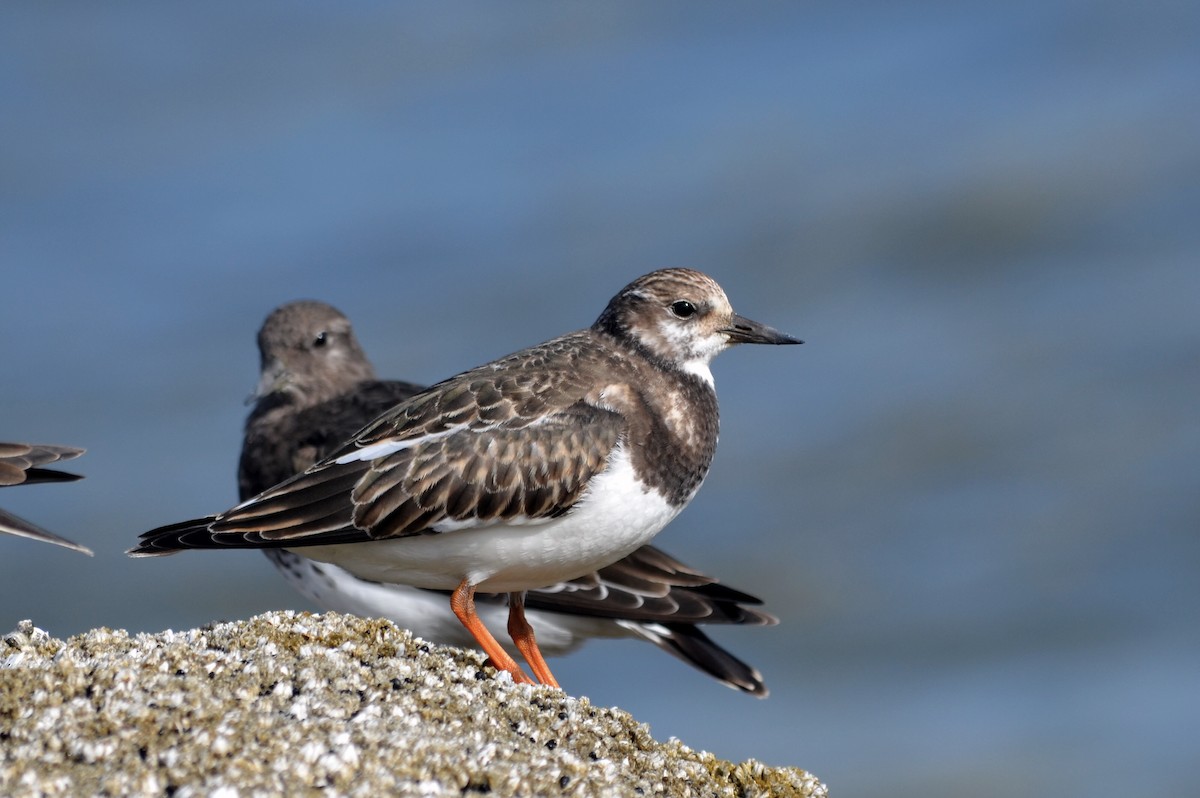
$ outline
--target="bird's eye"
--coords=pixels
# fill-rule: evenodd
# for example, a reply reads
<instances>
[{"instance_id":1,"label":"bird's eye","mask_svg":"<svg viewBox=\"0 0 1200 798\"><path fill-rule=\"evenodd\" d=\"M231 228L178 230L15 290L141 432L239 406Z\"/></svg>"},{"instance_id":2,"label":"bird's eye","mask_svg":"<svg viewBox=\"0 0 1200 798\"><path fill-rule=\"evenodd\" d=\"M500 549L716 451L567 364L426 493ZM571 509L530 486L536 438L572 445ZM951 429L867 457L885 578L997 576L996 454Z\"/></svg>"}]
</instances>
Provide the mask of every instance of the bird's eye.
<instances>
[{"instance_id":1,"label":"bird's eye","mask_svg":"<svg viewBox=\"0 0 1200 798\"><path fill-rule=\"evenodd\" d=\"M314 348L322 348L328 344L328 333L325 331L320 331L314 339L312 344Z\"/></svg>"},{"instance_id":2,"label":"bird's eye","mask_svg":"<svg viewBox=\"0 0 1200 798\"><path fill-rule=\"evenodd\" d=\"M684 319L690 318L697 312L697 308L691 302L684 300L677 300L670 305L670 310L677 318Z\"/></svg>"}]
</instances>

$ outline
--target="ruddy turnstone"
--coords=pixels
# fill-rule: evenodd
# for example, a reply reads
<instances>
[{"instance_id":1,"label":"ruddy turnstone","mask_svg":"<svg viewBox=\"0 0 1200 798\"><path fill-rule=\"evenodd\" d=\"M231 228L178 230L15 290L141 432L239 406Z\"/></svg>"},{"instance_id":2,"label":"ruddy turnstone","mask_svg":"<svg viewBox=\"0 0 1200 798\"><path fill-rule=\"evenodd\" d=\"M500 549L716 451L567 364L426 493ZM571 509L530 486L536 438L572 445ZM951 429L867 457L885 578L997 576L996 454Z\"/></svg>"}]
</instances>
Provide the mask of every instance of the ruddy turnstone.
<instances>
[{"instance_id":1,"label":"ruddy turnstone","mask_svg":"<svg viewBox=\"0 0 1200 798\"><path fill-rule=\"evenodd\" d=\"M580 577L625 557L650 541L694 496L709 469L718 436L718 406L709 362L723 350L739 343L796 344L796 339L734 313L722 288L710 277L689 269L664 269L634 280L615 296L591 327L540 344L452 377L394 407L305 471L222 513L150 530L129 554L148 557L190 548L277 547L339 566L362 579L451 591L450 607L493 662L519 682L531 681L480 621L473 601L476 591L509 594L508 633L540 682L558 687L524 615L525 591Z\"/></svg>"},{"instance_id":2,"label":"ruddy turnstone","mask_svg":"<svg viewBox=\"0 0 1200 798\"><path fill-rule=\"evenodd\" d=\"M312 465L375 418L425 388L409 382L378 380L346 317L330 305L312 300L281 305L268 315L258 335L262 373L247 422L238 471L239 498L247 500ZM753 606L762 603L757 598L717 583L716 579L694 570L647 544L627 557L588 575L526 593L526 613L544 655L568 654L591 637L629 637L646 640L731 687L764 698L768 692L759 672L716 644L696 625L700 623L770 625L778 620ZM444 592L364 580L336 566L307 559L280 548L262 550L299 592L323 608L370 617L384 616L430 641L454 645L472 645L474 640L452 614ZM476 593L476 608L486 627L504 624L505 597L501 594Z\"/></svg>"},{"instance_id":3,"label":"ruddy turnstone","mask_svg":"<svg viewBox=\"0 0 1200 798\"><path fill-rule=\"evenodd\" d=\"M62 446L19 443L0 443L0 487L48 482L74 481L83 478L79 475L41 467L54 463L75 458L84 453L85 449ZM65 547L92 556L93 552L87 547L77 544L5 511L0 510L0 532L42 541Z\"/></svg>"}]
</instances>

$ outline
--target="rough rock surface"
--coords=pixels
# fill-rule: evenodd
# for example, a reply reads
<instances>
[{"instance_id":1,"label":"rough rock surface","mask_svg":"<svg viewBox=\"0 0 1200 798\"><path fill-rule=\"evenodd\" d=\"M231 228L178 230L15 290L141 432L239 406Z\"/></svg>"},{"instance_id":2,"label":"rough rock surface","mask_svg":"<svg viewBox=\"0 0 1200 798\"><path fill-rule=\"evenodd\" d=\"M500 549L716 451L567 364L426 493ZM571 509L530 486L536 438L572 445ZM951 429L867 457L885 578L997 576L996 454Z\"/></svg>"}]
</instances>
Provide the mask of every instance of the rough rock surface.
<instances>
[{"instance_id":1,"label":"rough rock surface","mask_svg":"<svg viewBox=\"0 0 1200 798\"><path fill-rule=\"evenodd\" d=\"M722 761L673 740L658 742L626 712L596 707L551 688L515 685L506 674L496 675L476 653L427 644L385 621L330 614L277 612L189 631L134 636L102 628L61 642L25 622L0 643L0 794L7 796L147 795L206 796L295 795L509 795L826 796L825 786L804 770Z\"/></svg>"}]
</instances>

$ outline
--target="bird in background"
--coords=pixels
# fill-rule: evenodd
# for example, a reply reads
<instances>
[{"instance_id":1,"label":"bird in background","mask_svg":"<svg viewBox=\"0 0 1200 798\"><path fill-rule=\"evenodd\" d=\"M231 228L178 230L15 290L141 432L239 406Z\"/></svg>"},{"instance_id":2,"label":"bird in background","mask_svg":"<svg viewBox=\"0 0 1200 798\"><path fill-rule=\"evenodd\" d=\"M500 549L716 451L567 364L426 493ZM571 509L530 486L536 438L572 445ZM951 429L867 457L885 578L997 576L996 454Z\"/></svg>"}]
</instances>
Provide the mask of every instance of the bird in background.
<instances>
[{"instance_id":1,"label":"bird in background","mask_svg":"<svg viewBox=\"0 0 1200 798\"><path fill-rule=\"evenodd\" d=\"M392 408L306 470L220 514L169 525L144 533L132 556L153 556L190 548L280 548L340 567L362 579L450 591L450 608L495 665L523 684L532 681L479 620L475 592L508 593L508 633L540 683L558 687L525 616L525 591L581 577L633 553L648 542L688 504L706 476L717 442L719 416L710 361L736 343L797 344L801 341L734 313L722 288L709 276L689 269L663 269L634 280L613 297L594 324L452 377Z\"/></svg>"},{"instance_id":2,"label":"bird in background","mask_svg":"<svg viewBox=\"0 0 1200 798\"><path fill-rule=\"evenodd\" d=\"M74 459L84 453L85 449L63 446L0 442L0 487L51 482L66 482L82 479L80 475L42 467L61 461ZM0 509L0 532L50 543L93 556L92 550L46 530L13 514Z\"/></svg>"},{"instance_id":3,"label":"bird in background","mask_svg":"<svg viewBox=\"0 0 1200 798\"><path fill-rule=\"evenodd\" d=\"M307 468L381 414L425 389L407 381L379 380L347 317L331 305L316 301L296 301L278 307L267 316L257 336L262 372L246 424L238 471L239 497L245 501ZM621 560L578 578L526 592L526 613L544 655L561 655L574 650L591 638L633 638L648 641L733 688L764 698L768 692L760 673L711 640L696 624L774 625L778 619L759 609L760 599L724 585L647 544ZM335 565L314 561L278 547L262 550L295 588L320 607L367 617L387 617L418 636L439 643L469 647L475 641L453 615L444 592L361 579ZM476 593L476 610L487 627L503 625L507 611L504 594ZM501 641L510 654L517 651Z\"/></svg>"}]
</instances>

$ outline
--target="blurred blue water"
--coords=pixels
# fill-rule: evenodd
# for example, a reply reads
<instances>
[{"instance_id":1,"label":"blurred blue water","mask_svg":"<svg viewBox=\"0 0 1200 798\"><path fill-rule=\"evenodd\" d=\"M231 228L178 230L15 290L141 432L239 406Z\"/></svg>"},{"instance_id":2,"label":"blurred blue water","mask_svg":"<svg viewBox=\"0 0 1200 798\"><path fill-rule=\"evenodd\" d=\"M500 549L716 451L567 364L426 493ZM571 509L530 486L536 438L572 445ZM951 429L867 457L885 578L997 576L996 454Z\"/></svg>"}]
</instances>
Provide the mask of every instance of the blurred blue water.
<instances>
[{"instance_id":1,"label":"blurred blue water","mask_svg":"<svg viewBox=\"0 0 1200 798\"><path fill-rule=\"evenodd\" d=\"M212 552L137 563L121 555L140 530L230 505L245 397L255 382L254 332L267 310L294 297L319 297L345 310L383 375L428 381L590 322L615 290L637 274L666 265L693 265L717 276L740 311L807 339L800 350L732 351L714 364L725 418L717 463L694 505L659 538L666 549L766 598L782 625L715 635L765 672L773 696L762 703L731 693L637 643L598 643L554 666L569 691L629 709L655 732L727 756L809 767L842 795L1091 795L1105 789L1172 797L1200 788L1194 741L1200 731L1200 541L1200 320L1200 145L1200 10L1189 5L1058 2L940 6L636 4L389 6L259 8L137 4L8 6L0 14L0 253L4 277L1 437L88 446L82 483L3 492L3 506L97 549L95 560L14 539L0 541L0 626L28 617L59 636L101 625L151 631L302 604L258 555Z\"/></svg>"}]
</instances>

